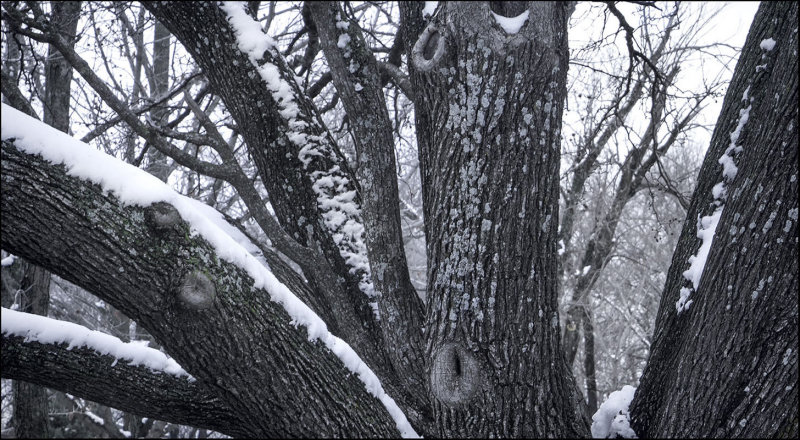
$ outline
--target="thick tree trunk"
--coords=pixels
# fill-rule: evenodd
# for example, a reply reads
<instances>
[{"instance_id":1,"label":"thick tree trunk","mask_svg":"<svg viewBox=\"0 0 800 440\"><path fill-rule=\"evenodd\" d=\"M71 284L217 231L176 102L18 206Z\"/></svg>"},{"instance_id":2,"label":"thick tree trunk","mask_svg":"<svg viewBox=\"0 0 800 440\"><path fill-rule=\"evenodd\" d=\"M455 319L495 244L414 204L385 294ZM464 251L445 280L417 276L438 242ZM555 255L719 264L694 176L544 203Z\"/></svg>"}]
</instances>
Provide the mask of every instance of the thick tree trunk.
<instances>
[{"instance_id":1,"label":"thick tree trunk","mask_svg":"<svg viewBox=\"0 0 800 440\"><path fill-rule=\"evenodd\" d=\"M574 380L561 351L557 301L555 236L558 222L558 176L561 120L567 69L567 21L571 11L570 4L532 3L517 6L515 14L526 11L531 15L516 35L507 34L493 18L489 3L445 3L416 41L409 55L413 65L412 81L416 95L417 134L423 190L428 264L428 289L426 333L429 377L439 436L502 437L586 436L589 427L573 405ZM413 6L405 5L404 19L413 31Z\"/></svg>"},{"instance_id":2,"label":"thick tree trunk","mask_svg":"<svg viewBox=\"0 0 800 440\"><path fill-rule=\"evenodd\" d=\"M798 370L797 365L798 325L798 181L798 113L797 2L763 2L755 17L725 99L663 291L650 358L631 406L632 425L639 437L796 437L798 433ZM722 209L699 285L694 286L683 277L689 257L699 251L698 224L707 230L711 213ZM731 160L738 168L738 173L730 167Z\"/></svg>"}]
</instances>

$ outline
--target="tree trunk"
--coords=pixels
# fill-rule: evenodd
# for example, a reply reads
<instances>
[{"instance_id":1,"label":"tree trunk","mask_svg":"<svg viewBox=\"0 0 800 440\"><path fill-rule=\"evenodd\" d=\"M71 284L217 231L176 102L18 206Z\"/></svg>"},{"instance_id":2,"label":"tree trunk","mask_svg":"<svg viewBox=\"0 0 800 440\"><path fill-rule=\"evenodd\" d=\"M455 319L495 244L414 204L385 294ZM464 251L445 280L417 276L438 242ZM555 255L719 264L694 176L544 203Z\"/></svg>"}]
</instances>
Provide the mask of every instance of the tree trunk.
<instances>
[{"instance_id":1,"label":"tree trunk","mask_svg":"<svg viewBox=\"0 0 800 440\"><path fill-rule=\"evenodd\" d=\"M561 351L557 301L555 236L558 220L558 176L561 117L564 101L567 64L567 21L572 9L569 4L528 2L512 15L526 11L531 15L516 35L507 34L495 21L489 3L445 3L423 32L414 32L415 6L404 5L403 18L417 37L408 57L413 64L412 83L416 93L415 110L423 192L428 264L428 289L426 333L429 378L438 432L434 435L469 437L504 437L585 436L588 432L586 420L577 412L573 400L574 380ZM498 14L506 13L498 5L492 4Z\"/></svg>"},{"instance_id":2,"label":"tree trunk","mask_svg":"<svg viewBox=\"0 0 800 440\"><path fill-rule=\"evenodd\" d=\"M422 328L424 324L423 304L411 283L403 242L400 218L400 207L392 126L386 106L378 65L356 22L347 20L341 7L334 2L314 2L308 4L321 40L321 44L337 90L346 110L355 145L358 159L356 175L361 188L365 237L374 288L380 293L379 307L383 334L392 362L417 400L416 407L427 407L427 384L423 378ZM343 37L349 40L341 48L338 43ZM422 410L428 416L429 409Z\"/></svg>"},{"instance_id":3,"label":"tree trunk","mask_svg":"<svg viewBox=\"0 0 800 440\"><path fill-rule=\"evenodd\" d=\"M763 2L755 17L722 108L663 291L650 358L631 406L632 426L639 437L794 437L798 436L797 300L798 278L798 182L798 115L797 2ZM701 278L689 282L683 273L700 245L698 226L714 236ZM712 211L719 219L714 232Z\"/></svg>"},{"instance_id":4,"label":"tree trunk","mask_svg":"<svg viewBox=\"0 0 800 440\"><path fill-rule=\"evenodd\" d=\"M73 69L54 46L48 44L48 57L45 64L45 96L43 101L44 115L44 122L68 134L70 127L70 104ZM50 431L48 425L48 401L46 389L38 385L18 381L14 381L14 418L16 435L20 437L37 438L50 438ZM24 274L20 288L25 293L20 297L19 311L47 316L50 294L50 284L51 274L44 268L22 261ZM51 2L52 14L52 24L70 43L74 45L81 5L80 1L68 1L64 2Z\"/></svg>"},{"instance_id":5,"label":"tree trunk","mask_svg":"<svg viewBox=\"0 0 800 440\"><path fill-rule=\"evenodd\" d=\"M169 90L169 68L171 63L170 54L170 32L160 21L156 20L154 27L153 54L153 68L150 95L151 99L157 99ZM144 169L166 183L172 170L167 157L164 153L154 148L148 148L149 162ZM170 110L165 106L158 106L151 111L151 119L158 125L165 123Z\"/></svg>"}]
</instances>

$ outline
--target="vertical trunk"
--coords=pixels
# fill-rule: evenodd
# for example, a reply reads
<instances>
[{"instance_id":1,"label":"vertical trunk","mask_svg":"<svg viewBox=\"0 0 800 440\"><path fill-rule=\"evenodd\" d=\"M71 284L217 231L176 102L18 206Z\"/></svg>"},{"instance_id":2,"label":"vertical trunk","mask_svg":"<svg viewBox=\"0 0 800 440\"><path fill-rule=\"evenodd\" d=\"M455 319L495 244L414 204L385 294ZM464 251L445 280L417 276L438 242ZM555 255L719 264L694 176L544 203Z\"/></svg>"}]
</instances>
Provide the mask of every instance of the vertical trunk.
<instances>
[{"instance_id":1,"label":"vertical trunk","mask_svg":"<svg viewBox=\"0 0 800 440\"><path fill-rule=\"evenodd\" d=\"M429 378L439 436L584 436L588 427L573 405L574 379L564 361L560 345L557 301L555 236L557 226L560 131L567 67L567 20L572 8L567 4L529 2L524 10L530 15L518 33L507 33L492 15L510 13L504 8L486 3L446 3L416 41L411 53L415 69L411 76L417 95L418 140L423 190L428 263L428 293L426 335Z\"/></svg>"},{"instance_id":2,"label":"vertical trunk","mask_svg":"<svg viewBox=\"0 0 800 440\"><path fill-rule=\"evenodd\" d=\"M70 110L70 92L73 70L69 63L64 59L56 48L51 45L48 48L48 56L45 66L45 97L43 101L44 115L44 122L64 132L69 132ZM37 438L49 438L47 394L44 387L16 380L13 387L14 397L14 418L16 435L20 437ZM20 262L24 265L22 282L20 288L24 294L20 296L19 310L46 316L48 311L51 273L36 265ZM81 2L51 2L53 25L74 45Z\"/></svg>"},{"instance_id":3,"label":"vertical trunk","mask_svg":"<svg viewBox=\"0 0 800 440\"><path fill-rule=\"evenodd\" d=\"M151 83L152 89L150 93L151 98L157 99L169 90L170 44L170 32L160 21L156 20L154 31L153 52L153 78ZM171 168L167 158L161 151L151 147L148 151L149 163L144 169L166 183L171 172ZM154 108L150 113L151 119L157 124L164 124L169 113L169 109L165 105Z\"/></svg>"},{"instance_id":4,"label":"vertical trunk","mask_svg":"<svg viewBox=\"0 0 800 440\"><path fill-rule=\"evenodd\" d=\"M798 436L797 301L798 277L798 200L797 196L798 124L797 2L763 2L755 17L726 96L663 291L650 358L631 406L632 426L640 437L794 437ZM714 234L701 276L684 275L690 256L699 253L701 231L707 241Z\"/></svg>"},{"instance_id":5,"label":"vertical trunk","mask_svg":"<svg viewBox=\"0 0 800 440\"><path fill-rule=\"evenodd\" d=\"M586 383L587 397L587 408L589 414L594 414L597 410L597 386L595 369L595 351L594 340L593 317L591 310L587 306L583 318L584 344L584 370Z\"/></svg>"}]
</instances>

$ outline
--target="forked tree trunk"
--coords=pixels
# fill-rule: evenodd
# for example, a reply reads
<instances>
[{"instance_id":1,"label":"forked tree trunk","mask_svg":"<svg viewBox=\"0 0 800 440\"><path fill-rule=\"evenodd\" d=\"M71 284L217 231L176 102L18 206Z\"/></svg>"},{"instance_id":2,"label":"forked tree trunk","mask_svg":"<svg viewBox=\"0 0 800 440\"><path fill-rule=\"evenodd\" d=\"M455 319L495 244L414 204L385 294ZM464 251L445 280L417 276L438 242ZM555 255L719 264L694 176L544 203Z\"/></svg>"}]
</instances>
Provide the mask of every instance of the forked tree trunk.
<instances>
[{"instance_id":1,"label":"forked tree trunk","mask_svg":"<svg viewBox=\"0 0 800 440\"><path fill-rule=\"evenodd\" d=\"M798 113L797 2L763 2L755 17L724 102L668 276L655 326L651 355L632 404L632 425L639 437L796 437L798 433L797 351L798 343L798 228ZM699 219L723 207L702 276L696 289L683 276L689 257L697 252L701 241L697 236ZM731 155L739 171L723 177L720 157ZM680 303L681 287L690 295ZM770 51L770 38L776 43Z\"/></svg>"}]
</instances>

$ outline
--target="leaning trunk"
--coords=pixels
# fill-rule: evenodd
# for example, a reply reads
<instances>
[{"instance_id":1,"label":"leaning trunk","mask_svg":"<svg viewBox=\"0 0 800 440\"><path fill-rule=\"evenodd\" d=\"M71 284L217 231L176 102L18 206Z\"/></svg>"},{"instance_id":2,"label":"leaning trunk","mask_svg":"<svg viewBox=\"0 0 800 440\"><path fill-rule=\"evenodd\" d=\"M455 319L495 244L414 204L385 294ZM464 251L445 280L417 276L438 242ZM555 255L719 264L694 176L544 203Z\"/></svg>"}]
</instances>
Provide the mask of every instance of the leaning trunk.
<instances>
[{"instance_id":1,"label":"leaning trunk","mask_svg":"<svg viewBox=\"0 0 800 440\"><path fill-rule=\"evenodd\" d=\"M797 2L764 2L756 15L729 88L673 260L662 296L650 358L631 406L632 425L639 437L794 437L798 436L797 301L798 276L797 241L798 200L797 196L798 126ZM696 257L691 271L688 259L713 236L704 269Z\"/></svg>"}]
</instances>

